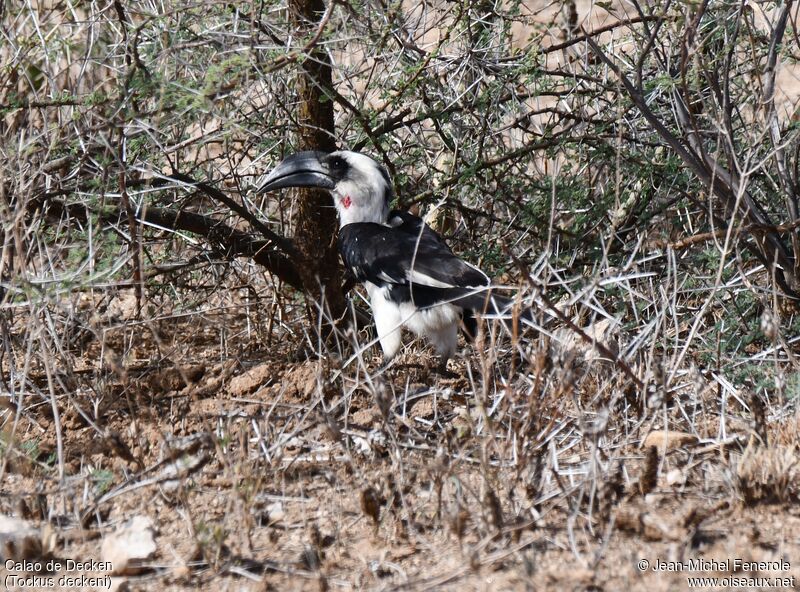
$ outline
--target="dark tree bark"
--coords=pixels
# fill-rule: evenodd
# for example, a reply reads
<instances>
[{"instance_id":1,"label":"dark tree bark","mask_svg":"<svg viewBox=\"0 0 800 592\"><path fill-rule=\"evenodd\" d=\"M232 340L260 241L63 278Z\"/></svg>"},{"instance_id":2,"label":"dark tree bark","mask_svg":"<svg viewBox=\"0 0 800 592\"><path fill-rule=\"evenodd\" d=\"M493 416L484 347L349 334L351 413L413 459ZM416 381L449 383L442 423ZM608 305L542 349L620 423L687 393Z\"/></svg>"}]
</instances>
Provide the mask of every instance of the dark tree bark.
<instances>
[{"instance_id":1,"label":"dark tree bark","mask_svg":"<svg viewBox=\"0 0 800 592\"><path fill-rule=\"evenodd\" d=\"M345 299L341 288L342 278L335 238L338 226L330 195L325 191L310 189L299 189L298 194L299 201L295 219L295 242L301 262L301 275L306 292L319 301L324 302L334 319L339 318L345 310ZM303 61L298 91L300 101L298 112L300 148L304 150L316 150L331 151L336 150L334 135L334 103L325 93L324 88L332 88L331 64L326 53L318 49L312 49ZM323 0L288 0L292 20L302 34L311 34L323 15L325 8Z\"/></svg>"}]
</instances>

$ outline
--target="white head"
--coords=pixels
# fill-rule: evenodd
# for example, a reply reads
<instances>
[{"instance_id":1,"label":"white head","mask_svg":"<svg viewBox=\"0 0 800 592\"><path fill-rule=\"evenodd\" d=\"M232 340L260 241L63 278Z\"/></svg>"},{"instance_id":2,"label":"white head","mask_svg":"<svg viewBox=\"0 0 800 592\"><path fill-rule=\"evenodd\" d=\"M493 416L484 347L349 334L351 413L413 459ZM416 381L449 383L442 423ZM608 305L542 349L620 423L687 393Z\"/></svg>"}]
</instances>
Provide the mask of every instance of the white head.
<instances>
[{"instance_id":1,"label":"white head","mask_svg":"<svg viewBox=\"0 0 800 592\"><path fill-rule=\"evenodd\" d=\"M289 187L317 187L329 190L332 196L339 215L340 226L360 222L385 223L388 217L390 203L393 197L390 179L386 169L371 158L361 153L346 151L340 151L329 153L309 151L295 154L286 158L272 171L259 189L259 192Z\"/></svg>"}]
</instances>

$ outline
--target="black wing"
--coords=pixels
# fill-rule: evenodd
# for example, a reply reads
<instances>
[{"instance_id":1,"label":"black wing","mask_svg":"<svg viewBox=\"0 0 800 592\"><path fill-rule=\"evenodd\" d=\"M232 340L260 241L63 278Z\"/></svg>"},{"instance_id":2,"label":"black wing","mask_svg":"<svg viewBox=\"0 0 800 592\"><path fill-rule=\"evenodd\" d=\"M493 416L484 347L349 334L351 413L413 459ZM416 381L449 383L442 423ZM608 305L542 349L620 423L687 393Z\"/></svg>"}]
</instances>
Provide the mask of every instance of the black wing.
<instances>
[{"instance_id":1,"label":"black wing","mask_svg":"<svg viewBox=\"0 0 800 592\"><path fill-rule=\"evenodd\" d=\"M444 301L451 301L475 293L474 289L489 285L490 280L484 273L455 256L440 236L419 218L406 212L394 211L390 213L388 226L374 223L359 223L346 225L339 231L339 248L346 268L359 282L367 281L380 286L389 286L391 298L397 303L412 301L421 308L429 307Z\"/></svg>"}]
</instances>

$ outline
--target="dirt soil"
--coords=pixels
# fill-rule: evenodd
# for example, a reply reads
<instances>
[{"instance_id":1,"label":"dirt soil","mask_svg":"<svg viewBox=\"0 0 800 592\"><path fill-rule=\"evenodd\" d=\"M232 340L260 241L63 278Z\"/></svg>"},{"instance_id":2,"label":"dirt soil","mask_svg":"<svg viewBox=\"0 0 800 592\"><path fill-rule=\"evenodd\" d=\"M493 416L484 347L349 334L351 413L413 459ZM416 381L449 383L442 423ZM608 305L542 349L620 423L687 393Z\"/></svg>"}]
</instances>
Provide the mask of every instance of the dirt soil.
<instances>
[{"instance_id":1,"label":"dirt soil","mask_svg":"<svg viewBox=\"0 0 800 592\"><path fill-rule=\"evenodd\" d=\"M797 415L788 405L767 423L732 400L721 414L716 389L699 388L691 400L676 393L655 412L639 404L641 392L609 399L597 394L626 381L590 360L575 369L583 383L541 353L528 362L484 359L478 347L466 347L444 375L433 370L436 361L417 343L383 373L369 351L349 364L333 355L298 361L299 333L256 337L243 313L216 315L187 315L146 323L124 318L101 342L89 340L73 369L54 369L58 381L74 389L51 398L31 396L5 410L0 514L22 518L42 532L43 549L31 558L103 562L103 541L137 515L153 520L155 550L136 567L91 589L144 590L674 590L691 588L690 577L719 577L717 584L700 589L767 589L766 582L794 587L800 574L800 511L798 504ZM0 573L9 590L32 589L7 576L105 576L121 567L98 564L51 574L35 573L7 560ZM47 392L47 372L33 367L29 377ZM19 558L20 550L6 544L4 558ZM765 431L769 446L758 445L759 431Z\"/></svg>"}]
</instances>

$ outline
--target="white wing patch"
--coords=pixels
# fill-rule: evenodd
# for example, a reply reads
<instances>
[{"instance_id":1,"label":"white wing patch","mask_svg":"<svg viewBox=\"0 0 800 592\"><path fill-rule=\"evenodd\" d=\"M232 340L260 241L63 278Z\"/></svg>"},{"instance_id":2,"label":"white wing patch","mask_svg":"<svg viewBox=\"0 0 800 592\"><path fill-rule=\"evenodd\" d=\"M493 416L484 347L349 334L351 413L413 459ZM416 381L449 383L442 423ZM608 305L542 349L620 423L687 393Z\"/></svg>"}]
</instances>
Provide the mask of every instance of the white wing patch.
<instances>
[{"instance_id":1,"label":"white wing patch","mask_svg":"<svg viewBox=\"0 0 800 592\"><path fill-rule=\"evenodd\" d=\"M377 277L381 280L385 282L392 283L396 283L396 280L388 275L385 271L380 271Z\"/></svg>"},{"instance_id":2,"label":"white wing patch","mask_svg":"<svg viewBox=\"0 0 800 592\"><path fill-rule=\"evenodd\" d=\"M410 282L425 286L436 288L448 288L457 287L452 284L440 281L421 272L415 269L412 269L407 272L407 278Z\"/></svg>"}]
</instances>

